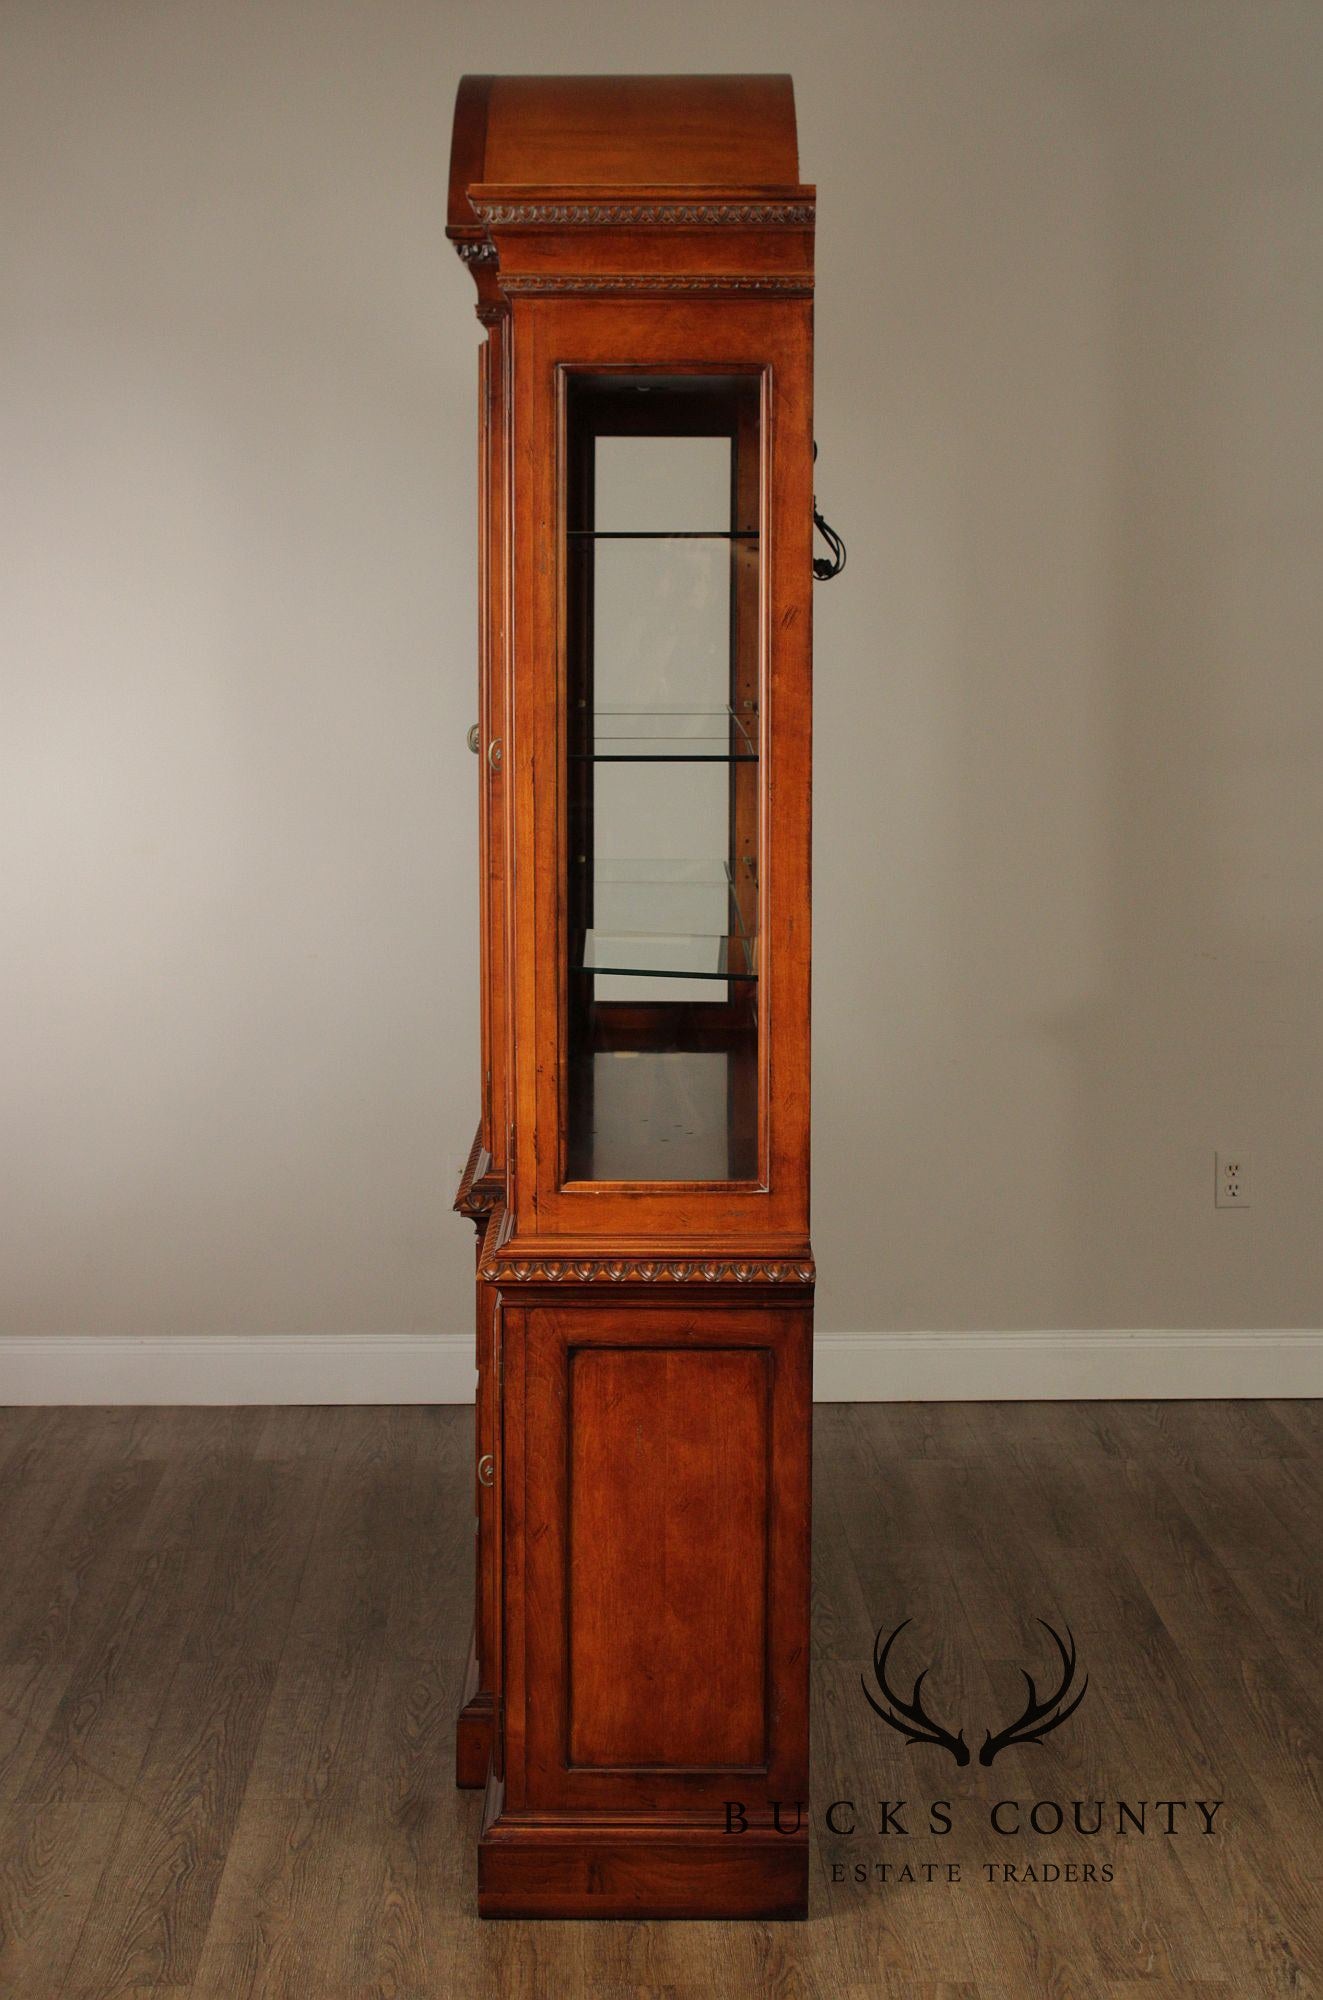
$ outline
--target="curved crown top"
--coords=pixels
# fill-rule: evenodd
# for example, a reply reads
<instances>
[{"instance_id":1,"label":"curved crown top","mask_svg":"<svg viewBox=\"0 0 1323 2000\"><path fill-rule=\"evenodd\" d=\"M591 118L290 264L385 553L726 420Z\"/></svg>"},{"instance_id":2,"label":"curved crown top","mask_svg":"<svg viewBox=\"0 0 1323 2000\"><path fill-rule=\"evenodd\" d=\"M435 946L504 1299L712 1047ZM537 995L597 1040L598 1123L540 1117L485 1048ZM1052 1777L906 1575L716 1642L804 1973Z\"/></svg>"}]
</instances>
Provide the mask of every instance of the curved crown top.
<instances>
[{"instance_id":1,"label":"curved crown top","mask_svg":"<svg viewBox=\"0 0 1323 2000\"><path fill-rule=\"evenodd\" d=\"M797 191L798 163L792 79L787 75L464 76L459 85L453 130L448 220L451 232L470 232L481 224L468 195L474 186L499 186L506 190L684 190Z\"/></svg>"}]
</instances>

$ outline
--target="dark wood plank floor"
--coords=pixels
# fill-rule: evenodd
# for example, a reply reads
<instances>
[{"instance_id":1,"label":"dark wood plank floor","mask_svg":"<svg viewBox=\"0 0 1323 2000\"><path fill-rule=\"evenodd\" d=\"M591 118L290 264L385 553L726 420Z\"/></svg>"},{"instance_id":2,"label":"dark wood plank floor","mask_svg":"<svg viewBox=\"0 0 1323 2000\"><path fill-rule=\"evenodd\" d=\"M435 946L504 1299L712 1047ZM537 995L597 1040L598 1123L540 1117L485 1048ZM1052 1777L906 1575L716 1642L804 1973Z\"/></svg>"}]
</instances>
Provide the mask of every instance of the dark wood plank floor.
<instances>
[{"instance_id":1,"label":"dark wood plank floor","mask_svg":"<svg viewBox=\"0 0 1323 2000\"><path fill-rule=\"evenodd\" d=\"M805 1925L487 1924L472 1915L478 1798L452 1789L452 1740L471 1608L470 1413L452 1409L0 1410L0 1994L11 2000L128 1996L409 2000L421 1995L796 2000L1060 2000L1323 1995L1323 1756L1320 1746L1323 1415L1317 1403L827 1405L817 1411L813 1820L817 1834L811 1918ZM974 1748L1022 1705L1024 1666L1046 1686L1052 1649L1037 1619L1070 1623L1090 1685L1076 1714L1043 1741L961 1768L939 1747L906 1745L863 1700L875 1631L906 1619L895 1673L906 1692L926 1664L925 1701ZM834 1837L823 1824L832 1800L853 1800L854 1836ZM1104 1801L1099 1833L1073 1831L1072 1801ZM1119 1801L1144 1805L1145 1834L1113 1825ZM1002 1799L1025 1828L994 1833L988 1815ZM930 1831L931 1802L946 1800L951 1832ZM1222 1801L1205 1835L1193 1801Z\"/></svg>"}]
</instances>

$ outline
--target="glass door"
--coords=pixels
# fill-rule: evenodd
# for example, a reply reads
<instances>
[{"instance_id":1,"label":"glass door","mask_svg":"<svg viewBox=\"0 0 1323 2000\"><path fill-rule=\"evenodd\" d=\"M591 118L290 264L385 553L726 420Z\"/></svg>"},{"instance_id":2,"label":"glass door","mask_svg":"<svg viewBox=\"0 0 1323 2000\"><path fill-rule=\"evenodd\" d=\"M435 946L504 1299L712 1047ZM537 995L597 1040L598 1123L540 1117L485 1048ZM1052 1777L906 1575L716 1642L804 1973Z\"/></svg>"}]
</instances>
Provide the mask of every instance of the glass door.
<instances>
[{"instance_id":1,"label":"glass door","mask_svg":"<svg viewBox=\"0 0 1323 2000\"><path fill-rule=\"evenodd\" d=\"M713 1182L754 1180L758 1171L760 431L760 376L632 373L570 374L566 394L567 540L566 552L568 877L567 1177L570 1181Z\"/></svg>"}]
</instances>

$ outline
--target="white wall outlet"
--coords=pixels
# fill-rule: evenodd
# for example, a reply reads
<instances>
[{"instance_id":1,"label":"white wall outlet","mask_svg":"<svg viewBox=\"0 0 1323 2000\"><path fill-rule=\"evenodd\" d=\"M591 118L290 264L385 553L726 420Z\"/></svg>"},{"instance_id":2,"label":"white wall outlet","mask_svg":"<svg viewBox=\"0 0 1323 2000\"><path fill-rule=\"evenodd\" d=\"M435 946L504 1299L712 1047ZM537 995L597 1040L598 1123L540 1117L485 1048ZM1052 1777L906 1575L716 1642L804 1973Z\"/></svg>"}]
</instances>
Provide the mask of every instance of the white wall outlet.
<instances>
[{"instance_id":1,"label":"white wall outlet","mask_svg":"<svg viewBox=\"0 0 1323 2000\"><path fill-rule=\"evenodd\" d=\"M1251 1164L1248 1154L1238 1151L1216 1153L1215 1205L1220 1208L1245 1208L1250 1205L1251 1187Z\"/></svg>"}]
</instances>

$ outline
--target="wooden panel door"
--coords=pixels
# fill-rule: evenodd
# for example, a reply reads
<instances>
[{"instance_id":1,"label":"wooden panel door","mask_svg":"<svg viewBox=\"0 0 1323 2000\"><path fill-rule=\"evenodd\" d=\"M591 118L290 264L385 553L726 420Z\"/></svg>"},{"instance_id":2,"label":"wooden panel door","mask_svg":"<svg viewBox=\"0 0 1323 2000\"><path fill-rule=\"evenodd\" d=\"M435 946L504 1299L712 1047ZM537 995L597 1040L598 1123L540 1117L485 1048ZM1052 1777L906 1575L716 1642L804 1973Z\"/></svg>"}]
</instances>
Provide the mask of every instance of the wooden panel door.
<instances>
[{"instance_id":1,"label":"wooden panel door","mask_svg":"<svg viewBox=\"0 0 1323 2000\"><path fill-rule=\"evenodd\" d=\"M506 1662L507 1804L516 1810L581 1813L673 1810L715 1826L725 1800L737 1796L757 1815L771 1801L804 1798L807 1779L809 1312L799 1304L755 1307L679 1299L666 1304L590 1300L553 1306L506 1305L507 1598L517 1639Z\"/></svg>"}]
</instances>

